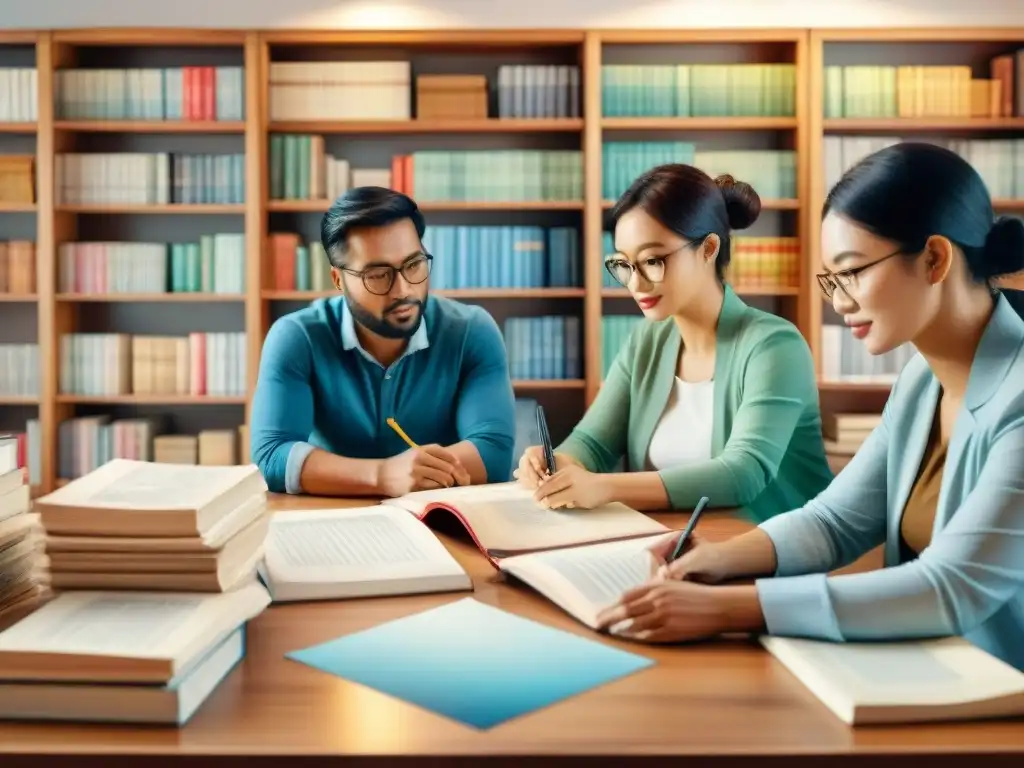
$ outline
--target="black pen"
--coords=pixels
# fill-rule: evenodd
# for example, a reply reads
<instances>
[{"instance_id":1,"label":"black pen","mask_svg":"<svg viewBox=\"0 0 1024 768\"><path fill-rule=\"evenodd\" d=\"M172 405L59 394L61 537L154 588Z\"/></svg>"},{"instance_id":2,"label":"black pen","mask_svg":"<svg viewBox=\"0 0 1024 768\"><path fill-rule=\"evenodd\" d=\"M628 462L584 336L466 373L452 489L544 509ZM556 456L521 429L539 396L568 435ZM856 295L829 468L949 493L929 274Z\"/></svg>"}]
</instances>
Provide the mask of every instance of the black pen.
<instances>
[{"instance_id":1,"label":"black pen","mask_svg":"<svg viewBox=\"0 0 1024 768\"><path fill-rule=\"evenodd\" d=\"M537 425L547 466L547 474L550 475L555 472L555 460L549 431L544 412L543 406L538 404L536 412Z\"/></svg>"},{"instance_id":2,"label":"black pen","mask_svg":"<svg viewBox=\"0 0 1024 768\"><path fill-rule=\"evenodd\" d=\"M697 523L698 519L709 502L709 498L703 495L698 502L692 514L687 526L678 540L674 549L666 563L670 563L677 559L682 553L684 547Z\"/></svg>"}]
</instances>

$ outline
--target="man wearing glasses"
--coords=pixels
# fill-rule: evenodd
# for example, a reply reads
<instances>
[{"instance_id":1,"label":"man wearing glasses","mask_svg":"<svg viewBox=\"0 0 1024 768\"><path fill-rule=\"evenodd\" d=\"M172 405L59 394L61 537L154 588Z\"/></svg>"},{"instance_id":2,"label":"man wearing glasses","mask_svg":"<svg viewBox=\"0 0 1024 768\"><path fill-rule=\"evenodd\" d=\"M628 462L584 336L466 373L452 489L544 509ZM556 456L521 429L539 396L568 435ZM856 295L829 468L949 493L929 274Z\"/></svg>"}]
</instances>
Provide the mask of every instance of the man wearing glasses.
<instances>
[{"instance_id":1,"label":"man wearing glasses","mask_svg":"<svg viewBox=\"0 0 1024 768\"><path fill-rule=\"evenodd\" d=\"M429 278L433 256L423 250L424 219L415 202L406 195L379 187L358 187L337 198L322 220L321 239L339 296L319 300L274 322L264 343L252 413L251 452L271 491L330 496L382 495L391 498L412 491L509 480L515 436L515 403L503 338L493 318L481 308L430 295Z\"/></svg>"}]
</instances>

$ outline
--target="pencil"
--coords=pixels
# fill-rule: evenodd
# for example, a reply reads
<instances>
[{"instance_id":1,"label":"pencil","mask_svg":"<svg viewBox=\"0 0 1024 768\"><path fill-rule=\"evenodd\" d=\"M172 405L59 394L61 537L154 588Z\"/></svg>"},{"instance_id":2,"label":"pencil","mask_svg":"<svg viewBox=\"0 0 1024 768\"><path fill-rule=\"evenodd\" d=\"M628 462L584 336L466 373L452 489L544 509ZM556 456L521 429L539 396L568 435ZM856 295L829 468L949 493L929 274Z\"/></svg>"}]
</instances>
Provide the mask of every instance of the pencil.
<instances>
[{"instance_id":1,"label":"pencil","mask_svg":"<svg viewBox=\"0 0 1024 768\"><path fill-rule=\"evenodd\" d=\"M410 448L418 448L417 444L411 440L408 436L397 423L394 418L390 417L386 419L386 423L405 441Z\"/></svg>"}]
</instances>

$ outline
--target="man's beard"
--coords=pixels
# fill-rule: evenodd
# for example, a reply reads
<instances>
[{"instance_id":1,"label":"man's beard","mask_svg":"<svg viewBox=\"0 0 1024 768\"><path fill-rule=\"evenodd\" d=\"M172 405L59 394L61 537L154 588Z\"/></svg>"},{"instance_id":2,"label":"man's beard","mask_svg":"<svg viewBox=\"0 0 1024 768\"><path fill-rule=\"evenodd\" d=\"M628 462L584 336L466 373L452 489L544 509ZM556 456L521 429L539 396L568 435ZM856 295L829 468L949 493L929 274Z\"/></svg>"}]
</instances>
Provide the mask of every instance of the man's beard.
<instances>
[{"instance_id":1,"label":"man's beard","mask_svg":"<svg viewBox=\"0 0 1024 768\"><path fill-rule=\"evenodd\" d=\"M344 298L355 321L365 329L381 337L391 339L410 339L419 328L423 317L423 302L416 299L405 299L397 301L387 307L382 317L378 317L345 294ZM415 317L408 326L399 326L391 323L386 319L390 313L404 306L412 306L416 307Z\"/></svg>"}]
</instances>

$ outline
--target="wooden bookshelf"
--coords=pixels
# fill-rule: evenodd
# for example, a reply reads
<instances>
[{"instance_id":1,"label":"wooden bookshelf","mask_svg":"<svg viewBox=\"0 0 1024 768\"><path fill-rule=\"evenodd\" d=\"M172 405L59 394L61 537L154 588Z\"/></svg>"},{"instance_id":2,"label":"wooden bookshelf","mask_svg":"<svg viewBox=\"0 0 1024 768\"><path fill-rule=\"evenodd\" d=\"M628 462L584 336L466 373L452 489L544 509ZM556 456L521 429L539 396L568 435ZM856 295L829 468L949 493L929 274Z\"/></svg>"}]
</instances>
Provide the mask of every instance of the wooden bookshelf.
<instances>
[{"instance_id":1,"label":"wooden bookshelf","mask_svg":"<svg viewBox=\"0 0 1024 768\"><path fill-rule=\"evenodd\" d=\"M826 136L1024 137L1024 117L835 117L824 114L826 64L918 63L970 64L979 78L991 55L1024 46L1024 29L870 30L525 30L425 32L104 29L0 33L0 66L36 66L37 114L0 123L0 153L35 154L36 192L33 202L0 202L0 241L26 237L36 243L36 289L23 295L0 294L0 330L0 341L39 343L39 392L0 395L0 429L23 429L27 419L38 419L40 492L58 485L58 425L70 417L109 413L117 418L170 414L173 433L248 424L262 341L275 318L334 292L330 287L282 288L276 284L267 236L275 232L295 232L303 243L315 242L328 199L276 199L272 193L271 138L281 134L322 136L326 151L356 159L352 168L382 166L385 158L426 150L571 150L581 152L581 180L578 199L505 200L418 198L431 228L480 225L567 227L578 231L578 281L571 285L534 285L522 288L437 285L436 293L483 306L502 324L509 318L552 314L579 318L583 367L579 376L556 379L516 376L516 395L538 399L547 406L556 440L573 426L597 393L603 375L602 328L606 316L639 317L627 292L606 282L603 266L603 218L615 195L605 187L603 148L605 141L673 141L693 144L696 152L791 151L796 159L790 194L775 194L773 179L749 178L745 162L727 170L756 186L764 201L760 219L743 237L799 237L798 278L789 285L734 284L746 301L791 319L810 342L821 371L824 322L830 318L817 288L819 215L826 178L823 145ZM418 117L415 109L405 118L271 115L271 66L278 61L411 61L413 73L485 74L493 88L501 64L578 66L579 114L527 118L498 115L493 99L487 115L461 119ZM191 331L245 332L246 370L238 394L83 394L61 391L60 338L66 333L89 331L181 335ZM245 112L229 119L177 119L98 115L94 119L54 106L59 71L70 69L205 66L241 66ZM59 275L62 244L94 241L191 242L218 232L242 237L242 291L67 290ZM91 202L69 199L55 186L62 153L114 153L243 154L244 195L232 202ZM606 91L602 69L605 64L683 65L687 64L792 64L792 97L782 114L752 110L739 114L677 114L658 105L655 114L623 113ZM888 384L821 380L820 389L829 409L879 410L888 394ZM1024 213L1024 201L1009 196L996 202L1002 212Z\"/></svg>"},{"instance_id":2,"label":"wooden bookshelf","mask_svg":"<svg viewBox=\"0 0 1024 768\"><path fill-rule=\"evenodd\" d=\"M845 100L831 96L827 68L863 65L892 67L907 66L969 67L971 79L992 79L991 59L1024 48L1024 27L1020 28L872 29L823 29L810 31L808 76L810 104L808 125L809 207L816 214L808 218L803 237L808 246L809 258L806 284L812 293L817 291L814 273L820 270L821 255L818 234L820 211L828 188L834 181L827 168L847 167L857 155L856 143L867 150L873 137L894 137L906 140L947 140L1024 139L1024 115L956 114L963 111L943 106L937 97L932 97L932 108L916 109L899 101L900 85L897 74L895 110L873 109L871 115L856 107L848 111ZM877 411L890 389L890 384L854 376L848 380L831 377L819 379L824 408L835 411ZM819 368L819 376L825 376L830 351L825 336L828 327L838 322L830 307L820 299L808 303L812 311L805 325ZM997 214L1024 212L1024 200L1001 195L1001 189L990 186ZM836 151L837 141L842 158L828 156ZM834 114L841 105L844 114ZM951 79L946 90L953 91Z\"/></svg>"}]
</instances>

